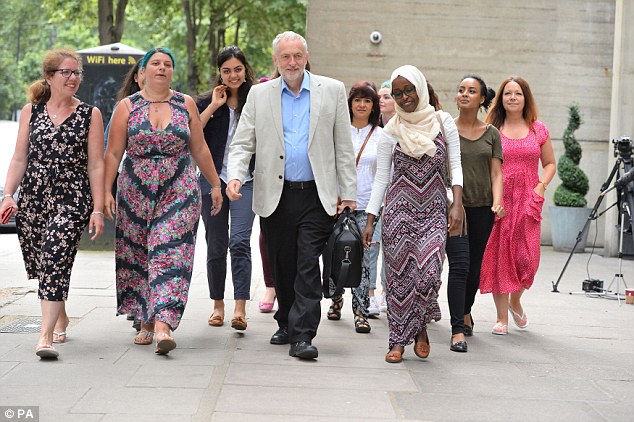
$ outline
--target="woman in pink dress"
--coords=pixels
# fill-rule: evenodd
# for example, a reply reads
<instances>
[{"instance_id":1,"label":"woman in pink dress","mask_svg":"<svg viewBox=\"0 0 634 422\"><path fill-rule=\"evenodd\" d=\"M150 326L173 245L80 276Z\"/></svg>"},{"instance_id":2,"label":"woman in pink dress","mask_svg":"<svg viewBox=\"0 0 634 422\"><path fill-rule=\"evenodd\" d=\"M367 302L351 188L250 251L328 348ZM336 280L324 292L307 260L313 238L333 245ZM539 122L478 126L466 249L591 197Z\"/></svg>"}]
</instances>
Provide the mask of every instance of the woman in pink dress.
<instances>
[{"instance_id":1,"label":"woman in pink dress","mask_svg":"<svg viewBox=\"0 0 634 422\"><path fill-rule=\"evenodd\" d=\"M528 84L522 77L512 76L502 82L486 121L494 125L500 132L504 160L502 168L504 182L503 205L507 215L503 218L495 217L495 223L485 251L482 266L480 288L481 293L492 293L497 311L497 320L491 334L502 335L508 334L508 312L512 314L514 322L521 329L528 327L528 320L520 301L522 295L532 284L539 265L541 217L545 191L555 174L556 164L552 144L547 127L537 119L537 107ZM542 166L541 178L538 172L539 160Z\"/></svg>"}]
</instances>

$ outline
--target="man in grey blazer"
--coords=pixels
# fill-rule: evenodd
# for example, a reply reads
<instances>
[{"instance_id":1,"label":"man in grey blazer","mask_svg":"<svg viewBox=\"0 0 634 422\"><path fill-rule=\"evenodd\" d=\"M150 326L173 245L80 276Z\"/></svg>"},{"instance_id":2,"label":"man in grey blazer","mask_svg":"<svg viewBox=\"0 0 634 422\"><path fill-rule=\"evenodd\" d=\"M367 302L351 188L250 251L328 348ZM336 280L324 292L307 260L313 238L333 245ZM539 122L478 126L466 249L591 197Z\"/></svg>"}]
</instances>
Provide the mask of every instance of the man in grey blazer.
<instances>
[{"instance_id":1,"label":"man in grey blazer","mask_svg":"<svg viewBox=\"0 0 634 422\"><path fill-rule=\"evenodd\" d=\"M278 35L273 42L273 61L281 77L252 87L242 112L229 151L227 196L231 201L240 199L240 186L246 174L251 156L255 154L253 209L259 216L269 262L276 284L276 291L279 308L275 315L279 328L270 340L272 344L291 344L289 355L305 359L315 359L319 350L311 343L317 331L321 315L320 303L322 296L319 258L332 229L337 208L341 211L347 206L354 210L356 206L356 176L355 159L350 133L350 120L345 89L342 82L310 73L304 69L308 59L306 40L300 35L289 31ZM337 207L338 196L343 200Z\"/></svg>"}]
</instances>

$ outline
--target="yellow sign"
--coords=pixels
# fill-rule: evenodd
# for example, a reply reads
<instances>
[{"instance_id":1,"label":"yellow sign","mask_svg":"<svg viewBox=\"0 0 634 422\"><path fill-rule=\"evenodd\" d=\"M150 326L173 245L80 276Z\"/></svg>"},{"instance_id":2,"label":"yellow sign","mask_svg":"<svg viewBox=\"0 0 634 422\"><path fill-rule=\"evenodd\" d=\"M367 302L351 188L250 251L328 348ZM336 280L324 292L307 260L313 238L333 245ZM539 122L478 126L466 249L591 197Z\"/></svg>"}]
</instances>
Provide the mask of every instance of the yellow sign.
<instances>
[{"instance_id":1,"label":"yellow sign","mask_svg":"<svg viewBox=\"0 0 634 422\"><path fill-rule=\"evenodd\" d=\"M127 66L136 64L137 60L134 56L129 56L125 57L108 55L92 54L87 54L89 55L84 55L85 63L92 65L123 65Z\"/></svg>"}]
</instances>

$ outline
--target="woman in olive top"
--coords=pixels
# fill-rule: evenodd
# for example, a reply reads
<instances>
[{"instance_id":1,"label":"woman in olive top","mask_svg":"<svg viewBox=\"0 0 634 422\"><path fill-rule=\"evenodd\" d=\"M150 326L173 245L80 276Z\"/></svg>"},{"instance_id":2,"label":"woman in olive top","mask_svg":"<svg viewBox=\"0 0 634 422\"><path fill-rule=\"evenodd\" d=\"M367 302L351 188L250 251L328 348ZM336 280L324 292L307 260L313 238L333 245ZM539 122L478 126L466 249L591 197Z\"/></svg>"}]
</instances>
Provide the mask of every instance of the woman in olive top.
<instances>
[{"instance_id":1,"label":"woman in olive top","mask_svg":"<svg viewBox=\"0 0 634 422\"><path fill-rule=\"evenodd\" d=\"M469 336L473 335L473 321L471 310L480 282L480 272L484 253L493 225L495 217L503 218L504 212L502 205L503 189L502 164L503 159L501 141L499 132L493 125L487 124L478 118L478 112L482 109L486 111L495 95L494 91L486 86L482 78L476 75L468 75L463 78L458 87L456 98L459 114L455 121L459 133L464 183L463 190L463 203L466 213L469 242L469 270L466 286L464 308L464 335ZM462 335L453 332L452 344L456 343Z\"/></svg>"}]
</instances>

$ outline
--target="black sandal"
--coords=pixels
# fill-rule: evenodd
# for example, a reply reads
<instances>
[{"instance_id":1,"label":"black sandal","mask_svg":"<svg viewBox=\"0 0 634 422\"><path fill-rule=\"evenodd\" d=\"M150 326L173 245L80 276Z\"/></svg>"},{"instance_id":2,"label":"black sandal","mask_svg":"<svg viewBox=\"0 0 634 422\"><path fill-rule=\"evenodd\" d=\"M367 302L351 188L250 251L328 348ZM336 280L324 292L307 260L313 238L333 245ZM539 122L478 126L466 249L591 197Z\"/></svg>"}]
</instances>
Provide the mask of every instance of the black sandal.
<instances>
[{"instance_id":1,"label":"black sandal","mask_svg":"<svg viewBox=\"0 0 634 422\"><path fill-rule=\"evenodd\" d=\"M338 297L340 298L333 298L327 314L327 318L330 320L340 320L341 318L341 310L343 306L344 300L342 296Z\"/></svg>"},{"instance_id":2,"label":"black sandal","mask_svg":"<svg viewBox=\"0 0 634 422\"><path fill-rule=\"evenodd\" d=\"M357 333L368 333L372 330L371 329L370 325L366 317L364 317L358 310L354 317L355 329Z\"/></svg>"}]
</instances>

